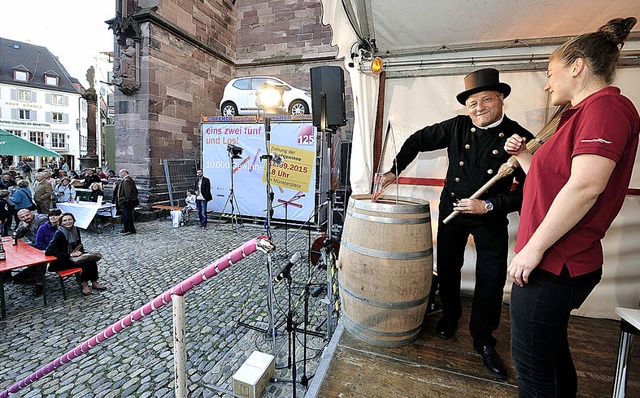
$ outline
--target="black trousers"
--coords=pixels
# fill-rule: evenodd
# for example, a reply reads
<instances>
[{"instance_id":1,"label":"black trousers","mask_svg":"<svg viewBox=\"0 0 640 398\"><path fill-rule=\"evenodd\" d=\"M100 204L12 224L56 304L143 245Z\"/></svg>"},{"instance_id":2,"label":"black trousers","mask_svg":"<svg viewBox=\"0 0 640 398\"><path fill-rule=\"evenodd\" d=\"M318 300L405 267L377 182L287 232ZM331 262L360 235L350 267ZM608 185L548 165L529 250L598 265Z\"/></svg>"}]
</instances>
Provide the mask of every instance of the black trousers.
<instances>
[{"instance_id":1,"label":"black trousers","mask_svg":"<svg viewBox=\"0 0 640 398\"><path fill-rule=\"evenodd\" d=\"M134 233L136 232L134 224L134 211L135 205L133 201L126 201L122 207L122 213L123 231L128 232Z\"/></svg>"},{"instance_id":2,"label":"black trousers","mask_svg":"<svg viewBox=\"0 0 640 398\"><path fill-rule=\"evenodd\" d=\"M443 308L443 318L450 323L458 322L462 314L462 305L460 296L461 276L465 249L469 235L473 236L477 254L476 267L476 279L469 326L475 349L484 345L495 347L497 341L491 334L499 327L502 305L503 291L506 279L508 247L507 219L489 219L463 215L444 225L440 219L437 237L437 269L440 285L439 289Z\"/></svg>"},{"instance_id":3,"label":"black trousers","mask_svg":"<svg viewBox=\"0 0 640 398\"><path fill-rule=\"evenodd\" d=\"M512 288L510 308L511 318L511 346L513 362L516 368L519 384L519 397L548 397L569 398L577 396L577 375L570 351L567 332L570 313L573 309L579 308L600 280L602 273L601 269L587 274L572 278L565 265L560 276L537 268L529 275L529 283L523 287L513 284Z\"/></svg>"}]
</instances>

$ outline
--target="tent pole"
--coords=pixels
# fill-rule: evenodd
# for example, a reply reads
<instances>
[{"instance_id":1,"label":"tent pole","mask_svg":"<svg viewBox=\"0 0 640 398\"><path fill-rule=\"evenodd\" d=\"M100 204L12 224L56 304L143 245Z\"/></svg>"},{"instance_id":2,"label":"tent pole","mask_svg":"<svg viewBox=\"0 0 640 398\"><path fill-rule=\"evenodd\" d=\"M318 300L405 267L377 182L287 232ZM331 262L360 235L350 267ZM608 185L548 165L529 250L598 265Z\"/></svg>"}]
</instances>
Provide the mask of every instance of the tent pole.
<instances>
[{"instance_id":1,"label":"tent pole","mask_svg":"<svg viewBox=\"0 0 640 398\"><path fill-rule=\"evenodd\" d=\"M385 106L384 102L386 83L386 72L382 71L379 76L379 80L377 104L374 132L373 153L373 159L372 168L379 164L380 159L383 154L381 153L382 147L382 138L384 118L384 110ZM371 183L371 187L370 191L373 192L374 187L373 176L372 174ZM373 173L377 172L379 170L374 170Z\"/></svg>"}]
</instances>

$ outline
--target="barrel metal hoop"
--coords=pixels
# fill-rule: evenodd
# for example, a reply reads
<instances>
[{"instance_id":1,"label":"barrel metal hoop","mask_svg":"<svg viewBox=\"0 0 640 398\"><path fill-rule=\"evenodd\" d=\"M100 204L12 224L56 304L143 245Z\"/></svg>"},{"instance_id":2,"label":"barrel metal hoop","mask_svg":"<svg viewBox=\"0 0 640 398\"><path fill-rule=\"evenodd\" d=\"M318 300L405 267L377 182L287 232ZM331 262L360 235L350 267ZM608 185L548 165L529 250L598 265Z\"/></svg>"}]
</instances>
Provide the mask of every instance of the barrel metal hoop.
<instances>
[{"instance_id":1,"label":"barrel metal hoop","mask_svg":"<svg viewBox=\"0 0 640 398\"><path fill-rule=\"evenodd\" d=\"M401 218L383 217L368 215L360 213L354 212L351 210L347 210L347 217L351 217L357 219L379 223L388 224L426 224L430 222L430 215L427 215L427 217L415 218Z\"/></svg>"},{"instance_id":2,"label":"barrel metal hoop","mask_svg":"<svg viewBox=\"0 0 640 398\"><path fill-rule=\"evenodd\" d=\"M422 251L412 252L394 252L379 250L368 248L364 248L349 242L344 237L341 242L341 246L360 254L376 258L379 258L395 260L414 260L428 257L432 255L433 249L431 248Z\"/></svg>"},{"instance_id":3,"label":"barrel metal hoop","mask_svg":"<svg viewBox=\"0 0 640 398\"><path fill-rule=\"evenodd\" d=\"M428 294L424 297L417 300L410 301L398 302L379 301L364 297L353 292L343 285L341 281L338 281L340 289L353 298L361 302L375 307L389 309L407 309L414 308L427 302L429 298Z\"/></svg>"},{"instance_id":4,"label":"barrel metal hoop","mask_svg":"<svg viewBox=\"0 0 640 398\"><path fill-rule=\"evenodd\" d=\"M345 315L345 326L349 332L359 339L373 345L384 347L397 347L409 344L417 339L420 327L415 328L407 332L403 332L400 336L395 336L395 334L389 333L380 333L366 329L361 331L362 328L360 327L347 317ZM401 340L389 340L389 341L373 338L367 334L376 335L382 335L379 337L401 337L405 335L409 337Z\"/></svg>"},{"instance_id":5,"label":"barrel metal hoop","mask_svg":"<svg viewBox=\"0 0 640 398\"><path fill-rule=\"evenodd\" d=\"M351 196L349 200L348 207L378 212L381 212L395 214L405 214L428 213L430 212L429 202L425 201L421 201L414 198L404 197L379 197L377 202L372 202L369 200L355 200L358 198ZM397 200L405 203L396 204L392 203L388 204L381 203L380 201L385 199L390 200Z\"/></svg>"},{"instance_id":6,"label":"barrel metal hoop","mask_svg":"<svg viewBox=\"0 0 640 398\"><path fill-rule=\"evenodd\" d=\"M421 325L413 329L402 332L380 332L366 328L356 323L347 316L345 314L345 326L349 326L350 331L352 328L365 335L377 336L382 337L397 337L410 336L420 331ZM392 343L398 343L396 342L389 342Z\"/></svg>"}]
</instances>

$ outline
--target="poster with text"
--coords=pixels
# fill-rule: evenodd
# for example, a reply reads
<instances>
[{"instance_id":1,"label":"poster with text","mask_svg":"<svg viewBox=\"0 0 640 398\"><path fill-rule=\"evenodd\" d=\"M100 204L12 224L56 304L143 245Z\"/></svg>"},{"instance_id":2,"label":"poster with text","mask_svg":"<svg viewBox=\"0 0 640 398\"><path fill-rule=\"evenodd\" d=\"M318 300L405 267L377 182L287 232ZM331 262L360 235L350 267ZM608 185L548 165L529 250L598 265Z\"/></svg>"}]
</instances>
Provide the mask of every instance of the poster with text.
<instances>
[{"instance_id":1,"label":"poster with text","mask_svg":"<svg viewBox=\"0 0 640 398\"><path fill-rule=\"evenodd\" d=\"M211 181L213 199L208 206L210 210L229 214L233 212L237 214L265 218L267 205L267 161L264 157L267 152L264 124L217 123L202 123L203 147L203 172ZM274 196L272 204L274 211L274 218L305 222L314 216L315 203L316 157L316 132L311 123L301 123L291 122L279 123L271 122L270 149L271 157L279 157L279 164L271 163L269 178ZM230 145L242 148L242 153L234 159L231 155ZM232 182L234 194L238 208L232 208L230 197Z\"/></svg>"}]
</instances>

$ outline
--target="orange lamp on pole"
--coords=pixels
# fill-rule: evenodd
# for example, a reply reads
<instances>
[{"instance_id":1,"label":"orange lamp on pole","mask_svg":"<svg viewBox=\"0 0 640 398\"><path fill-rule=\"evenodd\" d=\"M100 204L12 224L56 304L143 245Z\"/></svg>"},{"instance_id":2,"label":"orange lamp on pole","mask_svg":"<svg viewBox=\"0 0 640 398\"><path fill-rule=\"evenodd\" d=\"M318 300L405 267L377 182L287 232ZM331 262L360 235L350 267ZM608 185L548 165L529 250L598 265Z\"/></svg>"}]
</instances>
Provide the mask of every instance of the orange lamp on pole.
<instances>
[{"instance_id":1,"label":"orange lamp on pole","mask_svg":"<svg viewBox=\"0 0 640 398\"><path fill-rule=\"evenodd\" d=\"M371 65L371 70L374 74L378 75L383 69L383 62L381 58L380 57L376 57L372 60Z\"/></svg>"}]
</instances>

